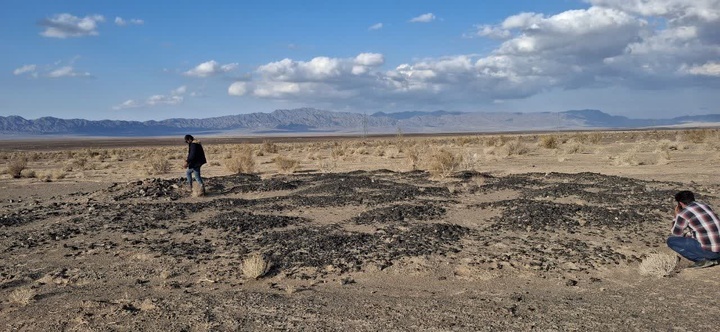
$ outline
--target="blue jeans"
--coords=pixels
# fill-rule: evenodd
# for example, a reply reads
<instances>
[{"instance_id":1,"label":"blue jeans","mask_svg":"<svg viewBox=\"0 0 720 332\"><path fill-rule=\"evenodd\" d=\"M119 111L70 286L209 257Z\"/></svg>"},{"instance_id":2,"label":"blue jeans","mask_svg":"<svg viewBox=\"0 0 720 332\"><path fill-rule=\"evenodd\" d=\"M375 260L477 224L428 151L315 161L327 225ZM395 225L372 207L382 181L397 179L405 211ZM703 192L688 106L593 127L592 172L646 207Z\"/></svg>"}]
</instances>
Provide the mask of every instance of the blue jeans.
<instances>
[{"instance_id":1,"label":"blue jeans","mask_svg":"<svg viewBox=\"0 0 720 332\"><path fill-rule=\"evenodd\" d=\"M694 262L706 260L716 260L720 259L720 253L716 253L711 251L702 249L699 242L693 238L676 236L672 236L667 239L667 246L682 256Z\"/></svg>"},{"instance_id":2,"label":"blue jeans","mask_svg":"<svg viewBox=\"0 0 720 332\"><path fill-rule=\"evenodd\" d=\"M189 166L186 171L187 181L187 183L192 187L193 173L195 178L199 185L204 185L203 180L202 181L200 170L201 166L190 168Z\"/></svg>"}]
</instances>

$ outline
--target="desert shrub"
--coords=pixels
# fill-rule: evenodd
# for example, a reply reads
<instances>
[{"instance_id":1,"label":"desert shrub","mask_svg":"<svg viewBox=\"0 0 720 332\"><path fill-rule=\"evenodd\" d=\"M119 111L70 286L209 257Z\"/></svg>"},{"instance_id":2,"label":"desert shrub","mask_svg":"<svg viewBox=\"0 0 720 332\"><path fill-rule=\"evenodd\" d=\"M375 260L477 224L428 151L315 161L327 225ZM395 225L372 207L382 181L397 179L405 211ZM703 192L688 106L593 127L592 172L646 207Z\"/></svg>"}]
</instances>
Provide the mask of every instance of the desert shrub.
<instances>
[{"instance_id":1,"label":"desert shrub","mask_svg":"<svg viewBox=\"0 0 720 332\"><path fill-rule=\"evenodd\" d=\"M169 160L163 156L157 156L150 158L149 163L151 173L156 174L165 174L169 172L171 167Z\"/></svg>"},{"instance_id":2,"label":"desert shrub","mask_svg":"<svg viewBox=\"0 0 720 332\"><path fill-rule=\"evenodd\" d=\"M256 252L249 255L243 260L242 265L242 271L244 276L251 279L257 279L261 277L266 274L269 268L269 263L265 259L261 253Z\"/></svg>"},{"instance_id":3,"label":"desert shrub","mask_svg":"<svg viewBox=\"0 0 720 332\"><path fill-rule=\"evenodd\" d=\"M277 156L279 157L274 158L274 162L278 169L282 172L292 173L296 170L300 163L300 161L298 160L285 157L281 156Z\"/></svg>"},{"instance_id":4,"label":"desert shrub","mask_svg":"<svg viewBox=\"0 0 720 332\"><path fill-rule=\"evenodd\" d=\"M345 156L347 151L346 146L342 145L341 145L336 142L332 148L331 149L331 157L334 159L338 159L343 156Z\"/></svg>"},{"instance_id":5,"label":"desert shrub","mask_svg":"<svg viewBox=\"0 0 720 332\"><path fill-rule=\"evenodd\" d=\"M413 146L405 149L405 154L408 161L410 165L412 170L414 170L418 169L418 164L420 155L420 151L418 147L417 146Z\"/></svg>"},{"instance_id":6,"label":"desert shrub","mask_svg":"<svg viewBox=\"0 0 720 332\"><path fill-rule=\"evenodd\" d=\"M669 275L674 269L677 263L677 259L675 255L657 253L648 255L639 265L639 270L640 274L653 276L660 277L664 277Z\"/></svg>"},{"instance_id":7,"label":"desert shrub","mask_svg":"<svg viewBox=\"0 0 720 332\"><path fill-rule=\"evenodd\" d=\"M694 143L704 143L710 131L706 130L687 130L682 133L684 134L683 135L685 140Z\"/></svg>"},{"instance_id":8,"label":"desert shrub","mask_svg":"<svg viewBox=\"0 0 720 332\"><path fill-rule=\"evenodd\" d=\"M588 141L592 144L598 144L602 141L603 137L604 136L600 133L598 132L595 132L588 134Z\"/></svg>"},{"instance_id":9,"label":"desert shrub","mask_svg":"<svg viewBox=\"0 0 720 332\"><path fill-rule=\"evenodd\" d=\"M522 142L518 139L517 139L505 144L506 151L508 156L517 155L524 155L530 152L530 149Z\"/></svg>"},{"instance_id":10,"label":"desert shrub","mask_svg":"<svg viewBox=\"0 0 720 332\"><path fill-rule=\"evenodd\" d=\"M580 143L574 143L567 145L564 151L567 154L575 154L583 152L583 145Z\"/></svg>"},{"instance_id":11,"label":"desert shrub","mask_svg":"<svg viewBox=\"0 0 720 332\"><path fill-rule=\"evenodd\" d=\"M547 149L554 149L558 148L559 144L559 140L557 136L553 135L545 135L540 137L540 146Z\"/></svg>"},{"instance_id":12,"label":"desert shrub","mask_svg":"<svg viewBox=\"0 0 720 332\"><path fill-rule=\"evenodd\" d=\"M278 152L278 146L274 143L267 140L266 140L262 143L261 147L261 151L262 151L265 153L273 153L273 154Z\"/></svg>"},{"instance_id":13,"label":"desert shrub","mask_svg":"<svg viewBox=\"0 0 720 332\"><path fill-rule=\"evenodd\" d=\"M10 161L7 168L7 173L14 178L20 178L22 172L27 166L27 158L24 156L13 156Z\"/></svg>"},{"instance_id":14,"label":"desert shrub","mask_svg":"<svg viewBox=\"0 0 720 332\"><path fill-rule=\"evenodd\" d=\"M476 170L480 160L480 156L476 153L466 153L466 154L462 159L462 163L461 168L464 170L468 170L472 171Z\"/></svg>"},{"instance_id":15,"label":"desert shrub","mask_svg":"<svg viewBox=\"0 0 720 332\"><path fill-rule=\"evenodd\" d=\"M22 169L20 176L24 178L34 178L36 177L36 173L34 170L24 169L23 171Z\"/></svg>"},{"instance_id":16,"label":"desert shrub","mask_svg":"<svg viewBox=\"0 0 720 332\"><path fill-rule=\"evenodd\" d=\"M22 306L26 306L33 302L36 296L36 290L29 288L20 288L15 290L9 295L9 299L11 303L14 303Z\"/></svg>"},{"instance_id":17,"label":"desert shrub","mask_svg":"<svg viewBox=\"0 0 720 332\"><path fill-rule=\"evenodd\" d=\"M446 177L450 175L458 169L462 161L462 157L454 153L443 148L442 148L431 153L429 162L428 166L428 170L432 175L442 177Z\"/></svg>"},{"instance_id":18,"label":"desert shrub","mask_svg":"<svg viewBox=\"0 0 720 332\"><path fill-rule=\"evenodd\" d=\"M252 147L247 146L242 146L232 157L224 162L227 170L231 172L236 174L241 173L251 173L255 171L256 162L254 156Z\"/></svg>"},{"instance_id":19,"label":"desert shrub","mask_svg":"<svg viewBox=\"0 0 720 332\"><path fill-rule=\"evenodd\" d=\"M479 142L479 137L463 136L454 139L454 143L460 146L470 145Z\"/></svg>"},{"instance_id":20,"label":"desert shrub","mask_svg":"<svg viewBox=\"0 0 720 332\"><path fill-rule=\"evenodd\" d=\"M333 160L325 159L323 160L319 160L317 164L318 164L318 168L324 173L329 173L333 171L333 170L337 168L337 162Z\"/></svg>"}]
</instances>

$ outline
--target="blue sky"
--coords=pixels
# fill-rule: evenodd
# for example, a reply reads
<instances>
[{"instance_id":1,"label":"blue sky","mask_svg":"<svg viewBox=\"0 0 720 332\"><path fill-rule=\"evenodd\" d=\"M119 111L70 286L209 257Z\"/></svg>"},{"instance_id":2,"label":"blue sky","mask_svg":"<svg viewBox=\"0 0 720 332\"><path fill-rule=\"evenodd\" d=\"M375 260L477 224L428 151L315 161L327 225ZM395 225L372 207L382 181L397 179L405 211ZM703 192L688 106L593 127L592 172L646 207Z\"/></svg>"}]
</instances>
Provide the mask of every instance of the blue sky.
<instances>
[{"instance_id":1,"label":"blue sky","mask_svg":"<svg viewBox=\"0 0 720 332\"><path fill-rule=\"evenodd\" d=\"M597 0L437 1L421 0L395 1L189 1L62 1L4 0L0 7L0 116L19 115L29 119L43 117L137 120L208 117L302 107L358 112L432 110L503 112L533 112L591 108L635 118L666 118L678 115L719 113L720 96L720 0Z\"/></svg>"}]
</instances>

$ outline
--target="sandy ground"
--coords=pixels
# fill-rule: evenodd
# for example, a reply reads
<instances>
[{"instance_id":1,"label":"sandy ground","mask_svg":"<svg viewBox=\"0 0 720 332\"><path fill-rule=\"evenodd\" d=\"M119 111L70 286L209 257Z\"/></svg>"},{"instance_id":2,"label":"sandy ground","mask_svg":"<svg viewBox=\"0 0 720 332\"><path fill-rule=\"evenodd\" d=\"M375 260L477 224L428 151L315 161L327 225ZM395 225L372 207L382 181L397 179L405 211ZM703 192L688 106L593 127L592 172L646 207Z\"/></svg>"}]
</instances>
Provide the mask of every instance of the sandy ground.
<instances>
[{"instance_id":1,"label":"sandy ground","mask_svg":"<svg viewBox=\"0 0 720 332\"><path fill-rule=\"evenodd\" d=\"M141 145L125 140L101 147L80 141L60 146L5 142L0 168L7 168L20 152L29 159L26 168L38 174L15 179L6 173L0 179L0 329L31 331L234 331L238 330L449 331L561 331L714 330L720 323L720 302L717 295L720 267L689 269L683 260L666 276L641 273L640 264L653 254L673 254L664 244L671 221L672 193L689 188L714 207L719 205L717 132L711 131L704 140L689 139L686 131L610 133L592 142L578 134L558 134L558 146L543 147L538 135L504 136L496 142L496 137L344 139L306 142L277 142L276 148L255 144L255 174L232 174L224 165L236 155L237 145L206 141L210 164L203 168L208 195L194 198L180 182L184 146ZM445 175L429 172L431 154L442 148L462 157L463 162ZM270 266L261 278L250 278L243 270L243 261L252 253L261 253ZM154 155L171 161L169 172L158 174L146 166ZM280 155L300 162L294 171L279 171L273 160ZM417 170L412 170L408 145L421 149ZM526 151L513 153L512 142L519 142Z\"/></svg>"}]
</instances>

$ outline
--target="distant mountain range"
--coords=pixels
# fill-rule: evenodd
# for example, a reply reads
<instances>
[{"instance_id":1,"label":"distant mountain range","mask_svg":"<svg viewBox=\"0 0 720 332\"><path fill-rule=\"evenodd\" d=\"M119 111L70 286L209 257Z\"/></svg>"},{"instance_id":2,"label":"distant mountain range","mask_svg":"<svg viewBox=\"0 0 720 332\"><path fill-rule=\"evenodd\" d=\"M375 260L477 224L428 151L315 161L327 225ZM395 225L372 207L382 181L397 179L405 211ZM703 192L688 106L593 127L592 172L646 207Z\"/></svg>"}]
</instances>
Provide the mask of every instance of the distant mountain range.
<instances>
[{"instance_id":1,"label":"distant mountain range","mask_svg":"<svg viewBox=\"0 0 720 332\"><path fill-rule=\"evenodd\" d=\"M632 119L622 116L615 116L596 110L572 110L563 112L525 113L508 113L450 112L445 111L421 112L376 113L369 115L355 113L326 111L310 108L278 110L269 113L252 113L200 119L170 119L159 121L137 121L66 119L50 117L28 120L18 116L0 117L0 136L4 137L53 135L74 136L164 136L187 134L219 135L364 134L394 133L399 130L405 133L497 132L508 131L532 131L586 129L612 129L658 127L720 123L720 115L716 114L677 117L672 119Z\"/></svg>"}]
</instances>

